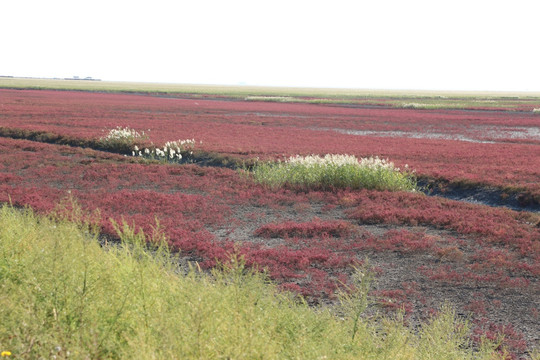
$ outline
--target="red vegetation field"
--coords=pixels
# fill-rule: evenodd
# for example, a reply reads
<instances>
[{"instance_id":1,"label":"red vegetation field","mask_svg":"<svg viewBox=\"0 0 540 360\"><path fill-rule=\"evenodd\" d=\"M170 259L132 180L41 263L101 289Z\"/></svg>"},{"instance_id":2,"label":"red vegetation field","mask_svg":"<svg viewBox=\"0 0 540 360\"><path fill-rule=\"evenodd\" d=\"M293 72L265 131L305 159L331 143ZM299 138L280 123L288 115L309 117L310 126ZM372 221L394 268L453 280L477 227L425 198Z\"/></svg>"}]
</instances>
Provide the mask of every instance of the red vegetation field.
<instances>
[{"instance_id":1,"label":"red vegetation field","mask_svg":"<svg viewBox=\"0 0 540 360\"><path fill-rule=\"evenodd\" d=\"M173 140L192 138L202 142L201 149L242 157L278 158L298 154L348 153L361 157L373 155L389 158L399 166L407 164L416 170L418 174L450 180L465 180L499 186L526 189L540 198L540 132L538 116L529 112L440 110L422 110L383 108L350 108L309 104L282 104L278 103L168 98L137 95L107 94L81 92L0 90L1 106L0 127L36 130L83 138L99 138L112 128L128 126L137 130L147 132L157 145ZM351 135L346 132L363 132L368 135ZM442 141L440 137L458 139Z\"/></svg>"},{"instance_id":2,"label":"red vegetation field","mask_svg":"<svg viewBox=\"0 0 540 360\"><path fill-rule=\"evenodd\" d=\"M243 255L247 264L265 271L284 288L301 293L312 303L333 302L335 290L347 281L354 267L368 262L378 279L372 294L384 310L404 309L411 324L433 313L445 301L454 305L463 316L471 315L475 322L475 338L506 333L505 345L517 355L537 346L535 338L539 332L538 303L540 264L540 214L532 212L521 212L412 193L366 191L300 192L267 189L232 169L159 163L88 149L0 137L0 201L30 207L47 214L71 196L88 212L100 210L93 218L108 238L116 237L111 221L132 223L151 235L158 223L171 245L186 261L198 261L202 267L211 267L235 254ZM359 156L376 155L389 158L399 166L407 163L421 175L525 189L532 194L540 194L540 144L538 118L526 113L506 112L351 108L331 106L165 98L147 96L74 92L0 90L0 128L50 132L75 138L96 139L119 125L149 132L152 141L160 145L169 140L195 138L206 151L244 158L269 158L308 153L347 153ZM456 140L381 136L353 135L327 129L446 134L490 143ZM530 138L498 138L485 128L522 132L526 127Z\"/></svg>"}]
</instances>

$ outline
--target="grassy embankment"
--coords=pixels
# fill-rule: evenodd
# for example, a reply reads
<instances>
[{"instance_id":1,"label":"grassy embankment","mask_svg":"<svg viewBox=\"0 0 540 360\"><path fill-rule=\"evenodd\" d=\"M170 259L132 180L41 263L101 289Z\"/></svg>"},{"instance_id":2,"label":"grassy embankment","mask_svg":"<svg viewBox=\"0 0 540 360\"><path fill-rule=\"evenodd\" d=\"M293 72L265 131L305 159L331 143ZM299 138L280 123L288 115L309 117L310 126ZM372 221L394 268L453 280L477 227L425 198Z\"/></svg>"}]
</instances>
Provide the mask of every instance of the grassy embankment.
<instances>
[{"instance_id":1,"label":"grassy embankment","mask_svg":"<svg viewBox=\"0 0 540 360\"><path fill-rule=\"evenodd\" d=\"M57 358L218 359L264 359L448 359L495 358L487 347L478 353L472 350L466 337L468 330L466 323L456 319L452 311L447 309L424 325L418 333L413 333L396 320L367 321L360 316L366 305L367 282L357 273L358 290L342 297L342 305L333 310L311 308L289 295L281 293L260 274L246 271L238 260L208 275L193 268L187 275L179 273L173 257L164 247L146 248L142 234L136 235L127 226L120 229L122 244L100 247L97 233L86 225L65 220L39 217L29 211L20 211L4 205L0 210L0 349L18 359ZM156 234L156 243L163 239Z\"/></svg>"}]
</instances>

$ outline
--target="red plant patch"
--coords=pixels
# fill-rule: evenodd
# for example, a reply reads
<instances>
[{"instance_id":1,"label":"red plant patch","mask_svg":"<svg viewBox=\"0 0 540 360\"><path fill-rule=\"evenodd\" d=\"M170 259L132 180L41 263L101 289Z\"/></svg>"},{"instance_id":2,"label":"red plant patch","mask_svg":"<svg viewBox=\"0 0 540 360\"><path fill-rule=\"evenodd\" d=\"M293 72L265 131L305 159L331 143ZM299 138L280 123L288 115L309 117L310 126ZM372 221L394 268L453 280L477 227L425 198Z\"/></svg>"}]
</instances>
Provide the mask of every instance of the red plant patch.
<instances>
[{"instance_id":1,"label":"red plant patch","mask_svg":"<svg viewBox=\"0 0 540 360\"><path fill-rule=\"evenodd\" d=\"M348 211L350 218L366 223L382 223L415 225L425 225L452 230L462 234L475 236L479 242L497 244L508 246L519 251L522 256L530 256L535 259L539 259L540 255L540 229L531 223L532 217L527 214L523 214L504 209L488 208L481 208L476 205L410 193L399 193L361 191L347 196L355 200L356 209Z\"/></svg>"},{"instance_id":2,"label":"red plant patch","mask_svg":"<svg viewBox=\"0 0 540 360\"><path fill-rule=\"evenodd\" d=\"M267 224L260 227L255 231L255 235L270 238L283 237L281 238L300 237L308 238L318 236L325 236L340 237L350 235L354 229L350 223L343 221L322 221L317 219L310 222L300 223L290 221L274 224Z\"/></svg>"}]
</instances>

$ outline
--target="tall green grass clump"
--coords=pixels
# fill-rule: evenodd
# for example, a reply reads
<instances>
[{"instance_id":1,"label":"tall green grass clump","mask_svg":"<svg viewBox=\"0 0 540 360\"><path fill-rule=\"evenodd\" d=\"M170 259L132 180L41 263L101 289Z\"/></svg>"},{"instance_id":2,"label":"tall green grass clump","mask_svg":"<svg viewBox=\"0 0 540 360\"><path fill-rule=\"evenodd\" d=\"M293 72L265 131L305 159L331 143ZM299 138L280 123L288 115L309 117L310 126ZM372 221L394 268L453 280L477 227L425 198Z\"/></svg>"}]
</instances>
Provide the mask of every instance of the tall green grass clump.
<instances>
[{"instance_id":1,"label":"tall green grass clump","mask_svg":"<svg viewBox=\"0 0 540 360\"><path fill-rule=\"evenodd\" d=\"M170 253L160 243L164 240L157 230L151 250L145 244L145 235L124 224L117 227L123 242L115 245L99 245L96 233L86 226L66 221L38 217L30 211L21 211L4 206L0 210L0 351L17 359L287 359L493 359L491 350L486 348L474 353L466 339L467 325L456 320L449 311L427 323L419 334L414 334L399 322L388 320L370 324L358 316L365 305L363 296L349 296L339 316L330 310L314 309L284 293L280 293L263 275L246 270L239 259L232 257L226 266L207 274L194 269L186 275L180 274Z\"/></svg>"},{"instance_id":2,"label":"tall green grass clump","mask_svg":"<svg viewBox=\"0 0 540 360\"><path fill-rule=\"evenodd\" d=\"M328 154L323 157L314 155L304 157L300 156L291 157L283 162L262 162L255 165L252 172L254 180L274 188L283 186L300 190L331 190L343 188L352 189L370 189L398 191L416 191L416 177L406 168L403 172L389 161L375 157L357 159L354 155L332 155Z\"/></svg>"}]
</instances>

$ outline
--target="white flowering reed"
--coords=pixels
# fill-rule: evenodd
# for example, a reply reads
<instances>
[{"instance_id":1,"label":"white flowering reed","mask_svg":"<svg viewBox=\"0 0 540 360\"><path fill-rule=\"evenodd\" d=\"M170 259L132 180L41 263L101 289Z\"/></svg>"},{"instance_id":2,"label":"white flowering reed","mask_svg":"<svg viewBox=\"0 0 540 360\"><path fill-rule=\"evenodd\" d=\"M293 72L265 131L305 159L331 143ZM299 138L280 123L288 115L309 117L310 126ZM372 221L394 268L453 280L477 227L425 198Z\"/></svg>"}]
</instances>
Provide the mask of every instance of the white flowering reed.
<instances>
[{"instance_id":1,"label":"white flowering reed","mask_svg":"<svg viewBox=\"0 0 540 360\"><path fill-rule=\"evenodd\" d=\"M248 96L243 99L246 101L260 101L279 102L292 102L296 100L294 97L284 96Z\"/></svg>"},{"instance_id":2,"label":"white flowering reed","mask_svg":"<svg viewBox=\"0 0 540 360\"><path fill-rule=\"evenodd\" d=\"M402 106L404 108L416 109L420 109L425 108L425 104L415 103L403 103Z\"/></svg>"},{"instance_id":3,"label":"white flowering reed","mask_svg":"<svg viewBox=\"0 0 540 360\"><path fill-rule=\"evenodd\" d=\"M148 136L143 132L140 133L137 131L128 127L122 128L123 127L119 127L110 130L106 136L100 138L101 145L108 149L121 152L128 152L133 150L137 152L139 150L137 144L141 144L148 140Z\"/></svg>"},{"instance_id":4,"label":"white flowering reed","mask_svg":"<svg viewBox=\"0 0 540 360\"><path fill-rule=\"evenodd\" d=\"M186 156L192 156L195 144L195 139L187 139L185 140L179 140L165 143L163 148L147 148L141 149L135 148L131 155L136 156L158 160L179 161L183 159Z\"/></svg>"},{"instance_id":5,"label":"white flowering reed","mask_svg":"<svg viewBox=\"0 0 540 360\"><path fill-rule=\"evenodd\" d=\"M106 141L116 141L121 140L121 141L141 139L145 139L146 137L145 133L143 132L140 133L135 130L128 127L124 128L118 126L117 128L110 130L106 136L101 138L101 140Z\"/></svg>"},{"instance_id":6,"label":"white flowering reed","mask_svg":"<svg viewBox=\"0 0 540 360\"><path fill-rule=\"evenodd\" d=\"M393 171L399 171L400 169L395 167L393 162L391 162L387 159L381 159L377 156L375 157L363 158L359 161L359 165L360 167L364 167L372 169L385 169ZM408 165L404 166L408 168Z\"/></svg>"},{"instance_id":7,"label":"white flowering reed","mask_svg":"<svg viewBox=\"0 0 540 360\"><path fill-rule=\"evenodd\" d=\"M290 164L301 165L308 167L317 166L326 166L330 165L335 166L354 165L358 165L358 159L353 155L341 155L327 154L323 157L318 155L300 156L298 155L290 157L286 162Z\"/></svg>"},{"instance_id":8,"label":"white flowering reed","mask_svg":"<svg viewBox=\"0 0 540 360\"><path fill-rule=\"evenodd\" d=\"M411 109L436 109L441 108L445 106L445 104L441 103L416 103L412 102L414 103L402 103L401 106L402 108Z\"/></svg>"},{"instance_id":9,"label":"white flowering reed","mask_svg":"<svg viewBox=\"0 0 540 360\"><path fill-rule=\"evenodd\" d=\"M338 155L328 154L322 157L318 155L302 156L293 156L282 162L270 163L258 163L253 170L253 176L256 181L274 187L284 186L301 190L318 189L330 189L345 188L356 189L363 188L383 190L401 190L414 191L416 187L416 180L412 172L408 172L408 165L403 172L387 159L381 159L377 157L373 157L358 159L352 155Z\"/></svg>"}]
</instances>

